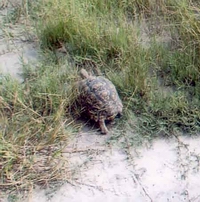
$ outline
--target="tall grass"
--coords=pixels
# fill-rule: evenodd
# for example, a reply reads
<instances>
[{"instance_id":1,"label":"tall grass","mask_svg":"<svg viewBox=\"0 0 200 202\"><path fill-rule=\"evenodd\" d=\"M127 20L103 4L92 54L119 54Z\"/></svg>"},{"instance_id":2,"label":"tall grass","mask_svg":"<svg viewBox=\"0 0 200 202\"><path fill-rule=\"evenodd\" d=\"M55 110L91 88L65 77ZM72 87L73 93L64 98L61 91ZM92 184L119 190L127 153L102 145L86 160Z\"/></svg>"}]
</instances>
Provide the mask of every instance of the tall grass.
<instances>
[{"instance_id":1,"label":"tall grass","mask_svg":"<svg viewBox=\"0 0 200 202\"><path fill-rule=\"evenodd\" d=\"M0 114L1 119L0 128L0 165L1 169L0 176L0 184L1 190L7 189L18 188L28 189L36 184L46 185L50 182L64 179L64 174L67 178L67 160L60 161L62 154L62 150L66 145L69 139L74 133L76 129L71 118L68 116L67 107L72 100L72 91L70 86L74 79L68 76L67 66L66 64L64 69L55 65L42 65L36 69L31 69L27 66L24 66L24 74L25 82L21 84L11 78L6 76L1 78L0 91Z\"/></svg>"},{"instance_id":2,"label":"tall grass","mask_svg":"<svg viewBox=\"0 0 200 202\"><path fill-rule=\"evenodd\" d=\"M79 57L79 66L81 57L83 62L88 58L94 61L104 74L114 82L125 104L129 108L136 112L138 108L148 108L150 103L158 103L157 108L161 103L163 111L167 110L162 100L176 99L177 95L173 94L166 97L160 94L161 98L156 96L152 97L157 91L156 80L162 80L162 89L168 86L176 89L184 94L185 99L189 100L187 106L188 110L193 103L193 96L198 97L199 65L199 61L198 57L199 51L199 15L198 2L180 1L132 1L97 1L91 0L86 2L81 0L71 1L53 1L48 10L48 16L45 14L42 19L42 27L39 26L39 35L42 47L45 48L55 49L63 43L75 62ZM169 121L175 114L177 122L179 122L179 116L190 118L190 113L184 114L177 113L179 106L171 102L174 115L168 112ZM146 32L146 39L142 39L143 32ZM198 110L195 110L196 115L199 116ZM53 15L55 12L60 14L57 16ZM157 114L157 119L162 118ZM162 38L161 42L157 38ZM141 41L146 40L146 44ZM137 105L139 99L140 106ZM169 38L165 39L166 35Z\"/></svg>"},{"instance_id":3,"label":"tall grass","mask_svg":"<svg viewBox=\"0 0 200 202\"><path fill-rule=\"evenodd\" d=\"M147 55L142 47L140 47L138 36L139 32L138 28L127 20L126 16L123 12L123 6L121 9L120 4L117 4L113 1L102 3L104 2L99 3L95 1L86 2L82 1L68 1L57 3L59 2L54 1L48 17L45 15L43 16L42 25L39 25L39 35L41 42L41 47L46 48L55 49L64 43L67 50L72 56L75 62L77 58L81 57L83 62L88 58L95 61L99 68L104 72L112 71L116 69L118 71L124 71L123 81L118 84L127 86L122 89L129 87L131 92L137 86L138 92L145 92L145 81L140 85L137 84L146 78L148 57L147 59L145 55ZM60 15L52 17L54 12L60 13ZM129 78L130 75L134 77L134 80ZM139 71L141 67L143 71ZM131 81L131 85L127 84ZM142 63L146 65L139 65Z\"/></svg>"}]
</instances>

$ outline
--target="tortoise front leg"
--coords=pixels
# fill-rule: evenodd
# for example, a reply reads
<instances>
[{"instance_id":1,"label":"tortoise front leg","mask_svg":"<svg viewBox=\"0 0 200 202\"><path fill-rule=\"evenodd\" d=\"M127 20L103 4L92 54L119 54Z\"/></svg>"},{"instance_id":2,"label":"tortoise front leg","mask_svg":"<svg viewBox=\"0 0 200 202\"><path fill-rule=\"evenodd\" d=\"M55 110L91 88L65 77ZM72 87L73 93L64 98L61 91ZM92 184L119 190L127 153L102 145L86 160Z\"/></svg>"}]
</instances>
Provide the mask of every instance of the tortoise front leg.
<instances>
[{"instance_id":1,"label":"tortoise front leg","mask_svg":"<svg viewBox=\"0 0 200 202\"><path fill-rule=\"evenodd\" d=\"M102 120L99 120L99 124L101 131L102 134L107 134L108 132L108 130L105 124L105 120L104 119L100 119Z\"/></svg>"}]
</instances>

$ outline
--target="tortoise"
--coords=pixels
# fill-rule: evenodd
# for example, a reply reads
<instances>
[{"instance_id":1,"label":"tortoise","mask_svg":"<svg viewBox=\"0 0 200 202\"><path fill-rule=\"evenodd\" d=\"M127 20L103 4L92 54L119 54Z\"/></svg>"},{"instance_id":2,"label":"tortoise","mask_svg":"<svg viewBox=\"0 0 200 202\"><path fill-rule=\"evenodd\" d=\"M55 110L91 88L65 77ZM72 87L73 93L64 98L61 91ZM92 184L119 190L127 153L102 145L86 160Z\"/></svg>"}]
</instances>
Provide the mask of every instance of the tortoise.
<instances>
[{"instance_id":1,"label":"tortoise","mask_svg":"<svg viewBox=\"0 0 200 202\"><path fill-rule=\"evenodd\" d=\"M113 83L109 80L104 77L100 76L94 76L88 73L85 69L81 69L80 74L82 79L79 83L78 87L79 91L79 100L84 111L90 118L91 119L98 123L102 134L107 134L108 132L105 121L112 121L114 120L116 116L121 116L122 114L123 105L121 100Z\"/></svg>"}]
</instances>

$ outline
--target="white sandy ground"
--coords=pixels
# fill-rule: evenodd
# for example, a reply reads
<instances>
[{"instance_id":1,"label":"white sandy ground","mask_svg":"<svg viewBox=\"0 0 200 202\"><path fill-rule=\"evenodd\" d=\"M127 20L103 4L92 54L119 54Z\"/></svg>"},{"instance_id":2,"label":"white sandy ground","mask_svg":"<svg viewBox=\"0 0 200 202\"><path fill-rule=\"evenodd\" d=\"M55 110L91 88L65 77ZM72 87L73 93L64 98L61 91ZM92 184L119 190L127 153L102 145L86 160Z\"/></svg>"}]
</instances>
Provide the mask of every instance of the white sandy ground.
<instances>
[{"instance_id":1,"label":"white sandy ground","mask_svg":"<svg viewBox=\"0 0 200 202\"><path fill-rule=\"evenodd\" d=\"M145 147L133 148L126 152L118 147L110 144L105 144L106 140L112 135L103 136L90 132L77 134L77 135L65 151L72 169L75 169L75 173L71 177L71 179L56 190L49 189L43 190L37 189L32 192L27 199L19 200L25 202L112 202L116 201L123 202L196 202L200 202L200 189L199 157L200 150L199 145L200 137L187 137L181 136L177 138L163 139L157 139Z\"/></svg>"},{"instance_id":2,"label":"white sandy ground","mask_svg":"<svg viewBox=\"0 0 200 202\"><path fill-rule=\"evenodd\" d=\"M24 18L19 26L19 24L4 24L4 23L5 19L8 14L9 10L5 9L0 9L0 70L0 74L8 74L8 73L15 78L16 78L21 81L23 80L21 79L20 75L22 71L22 63L26 64L31 62L34 63L36 62L38 54L35 48L35 44L31 41L33 40L33 36L29 35L26 31L33 29L28 24ZM1 0L0 1L0 7L1 5ZM1 26L3 23L4 25L5 26Z\"/></svg>"},{"instance_id":3,"label":"white sandy ground","mask_svg":"<svg viewBox=\"0 0 200 202\"><path fill-rule=\"evenodd\" d=\"M43 190L37 188L25 199L20 199L21 202L200 202L200 173L199 171L200 149L199 145L200 141L200 137L195 137L179 136L168 139L158 138L145 146L125 150L112 143L106 144L107 140L115 134L110 134L107 136L103 136L91 131L78 133L66 149L65 154L71 167L75 171L70 180L55 190L51 188ZM36 63L38 55L37 50L33 42L28 42L23 34L25 25L9 25L0 30L0 73L6 74L10 74L21 81L19 74L21 67L22 61ZM0 199L0 202L9 202L14 201L7 197ZM3 9L0 12L1 17L6 14ZM5 33L12 33L12 37L8 35Z\"/></svg>"}]
</instances>

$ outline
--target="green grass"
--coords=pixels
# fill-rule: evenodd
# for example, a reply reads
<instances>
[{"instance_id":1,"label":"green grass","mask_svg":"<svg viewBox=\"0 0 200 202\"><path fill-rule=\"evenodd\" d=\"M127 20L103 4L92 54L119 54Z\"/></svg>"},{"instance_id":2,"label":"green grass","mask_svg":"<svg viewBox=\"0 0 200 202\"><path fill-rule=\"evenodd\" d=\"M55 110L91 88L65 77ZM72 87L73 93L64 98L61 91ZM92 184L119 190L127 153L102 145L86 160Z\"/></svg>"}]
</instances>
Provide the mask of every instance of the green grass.
<instances>
[{"instance_id":1,"label":"green grass","mask_svg":"<svg viewBox=\"0 0 200 202\"><path fill-rule=\"evenodd\" d=\"M79 59L79 66L83 66L86 59L92 60L102 73L112 80L116 86L127 110L131 110L136 113L141 109L140 114L148 114L148 119L151 125L151 120L159 120L155 127L158 129L163 126L158 123L164 121L168 128L172 128L178 125L184 131L199 131L198 119L199 115L197 101L199 98L199 61L198 57L199 53L199 16L198 2L178 1L170 1L166 3L157 0L157 4L153 4L149 1L128 1L124 2L114 1L90 1L86 2L81 0L73 1L58 1L53 1L51 7L47 8L48 14L43 16L42 25L38 24L39 36L41 43L41 48L46 49L55 50L60 44L64 44L67 50L75 62ZM162 84L161 89L165 90L169 86L177 92L164 97L163 92L157 96L158 80L162 80ZM146 38L148 38L146 44L142 42L143 29L141 27L143 21L147 21L143 30L148 29ZM197 124L193 128L189 124L195 115ZM156 111L161 111L155 114L153 110L148 108L153 104ZM171 103L171 108L164 104L169 102L169 100L176 100ZM61 13L58 17L50 13L54 12ZM160 42L158 39L161 36L164 40ZM179 99L180 93L184 99ZM186 107L179 109L182 104ZM151 127L148 132L151 134ZM163 113L166 114L163 119ZM167 35L167 39L163 38Z\"/></svg>"},{"instance_id":2,"label":"green grass","mask_svg":"<svg viewBox=\"0 0 200 202\"><path fill-rule=\"evenodd\" d=\"M0 91L0 104L1 124L0 141L1 171L0 175L1 177L0 186L2 190L14 188L19 188L28 189L36 184L45 185L52 181L56 181L66 176L67 169L66 160L60 163L60 159L62 155L62 150L67 144L69 140L78 128L73 124L73 120L68 116L67 107L73 100L73 93L71 88L71 84L74 80L74 78L67 75L70 71L65 64L65 69L55 65L51 66L42 64L36 69L32 69L24 65L24 76L27 80L22 84L20 84L11 78L6 76L1 78Z\"/></svg>"},{"instance_id":3,"label":"green grass","mask_svg":"<svg viewBox=\"0 0 200 202\"><path fill-rule=\"evenodd\" d=\"M111 80L115 85L124 104L124 117L118 121L118 126L115 131L119 138L125 133L130 140L131 144L135 142L141 142L142 136L151 139L162 134L169 136L173 135L175 131L179 130L185 133L192 134L200 132L200 107L199 103L200 95L199 69L200 37L199 33L200 21L199 1L182 0L178 1L172 0L165 2L158 0L154 4L150 1L131 0L123 1L113 0L107 1L87 0L39 0L23 5L19 15L25 15L35 26L39 44L43 53L43 59L40 65L32 69L24 65L24 74L25 82L21 84L16 83L10 78L2 78L0 86L0 98L2 122L0 141L0 156L2 156L1 186L11 185L34 184L53 179L58 178L60 170L56 168L54 163L61 152L62 148L59 143L64 143L71 135L75 126L71 123L72 117L70 111L75 99L73 90L73 86L78 78L77 72L82 66L92 71L100 70L102 74ZM40 150L51 148L49 155L52 165L46 162L49 167L49 171L43 170L39 173L34 170L32 166L40 155L48 156ZM59 58L57 51L63 47L66 51L66 56ZM16 23L13 14L8 18ZM52 170L56 171L52 177L50 173ZM69 64L63 62L69 60Z\"/></svg>"}]
</instances>

